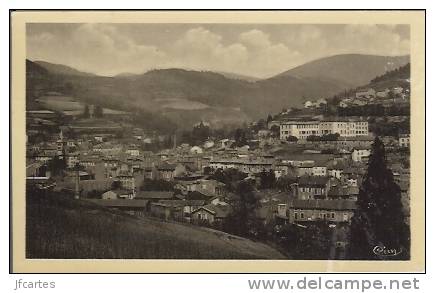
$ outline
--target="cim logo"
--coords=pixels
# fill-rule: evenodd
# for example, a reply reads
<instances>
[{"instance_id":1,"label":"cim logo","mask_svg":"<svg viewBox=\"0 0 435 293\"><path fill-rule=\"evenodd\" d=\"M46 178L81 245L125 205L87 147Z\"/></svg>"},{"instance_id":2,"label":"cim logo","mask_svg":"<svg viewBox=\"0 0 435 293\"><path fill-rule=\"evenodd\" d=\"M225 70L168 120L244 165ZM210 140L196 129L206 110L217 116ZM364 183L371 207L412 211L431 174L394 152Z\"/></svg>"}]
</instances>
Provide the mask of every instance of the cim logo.
<instances>
[{"instance_id":1,"label":"cim logo","mask_svg":"<svg viewBox=\"0 0 435 293\"><path fill-rule=\"evenodd\" d=\"M402 249L394 249L388 248L384 246L375 246L373 249L373 253L379 256L396 256L402 253Z\"/></svg>"}]
</instances>

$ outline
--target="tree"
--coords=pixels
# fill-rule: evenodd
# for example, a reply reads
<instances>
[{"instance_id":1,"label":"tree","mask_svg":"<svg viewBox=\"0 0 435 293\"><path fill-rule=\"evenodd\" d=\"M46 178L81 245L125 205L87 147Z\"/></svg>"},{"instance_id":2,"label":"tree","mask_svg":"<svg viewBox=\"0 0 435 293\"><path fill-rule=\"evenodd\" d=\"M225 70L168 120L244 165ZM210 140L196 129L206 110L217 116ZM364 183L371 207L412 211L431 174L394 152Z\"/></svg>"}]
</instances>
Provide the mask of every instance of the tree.
<instances>
[{"instance_id":1,"label":"tree","mask_svg":"<svg viewBox=\"0 0 435 293\"><path fill-rule=\"evenodd\" d=\"M90 117L89 106L86 104L84 108L83 114L83 118L88 118Z\"/></svg>"},{"instance_id":2,"label":"tree","mask_svg":"<svg viewBox=\"0 0 435 293\"><path fill-rule=\"evenodd\" d=\"M332 243L331 238L331 232L326 221L316 221L307 226L287 225L283 226L281 230L278 232L279 242L284 249L295 259L330 259L330 252Z\"/></svg>"},{"instance_id":3,"label":"tree","mask_svg":"<svg viewBox=\"0 0 435 293\"><path fill-rule=\"evenodd\" d=\"M248 176L244 173L238 170L233 168L228 168L230 169L221 170L223 169L217 169L210 177L210 179L213 179L223 183L226 184L227 188L231 191L235 190L237 183L238 182L246 178Z\"/></svg>"},{"instance_id":4,"label":"tree","mask_svg":"<svg viewBox=\"0 0 435 293\"><path fill-rule=\"evenodd\" d=\"M297 142L298 140L298 138L294 136L291 136L291 135L287 137L287 141L292 142Z\"/></svg>"},{"instance_id":5,"label":"tree","mask_svg":"<svg viewBox=\"0 0 435 293\"><path fill-rule=\"evenodd\" d=\"M289 192L294 192L294 187L297 182L296 172L293 170L290 172L294 173L293 176L289 176L289 175L279 177L276 181L276 186L279 190Z\"/></svg>"},{"instance_id":6,"label":"tree","mask_svg":"<svg viewBox=\"0 0 435 293\"><path fill-rule=\"evenodd\" d=\"M192 139L191 144L193 145L197 145L201 144L210 137L210 128L201 121L201 122L192 129L192 133L191 137Z\"/></svg>"},{"instance_id":7,"label":"tree","mask_svg":"<svg viewBox=\"0 0 435 293\"><path fill-rule=\"evenodd\" d=\"M111 185L111 189L113 190L117 190L122 188L122 184L121 181L120 181L116 180L118 181L113 181Z\"/></svg>"},{"instance_id":8,"label":"tree","mask_svg":"<svg viewBox=\"0 0 435 293\"><path fill-rule=\"evenodd\" d=\"M329 134L326 134L321 137L321 140L324 141L334 141L339 140L337 139L341 136L337 133L333 133Z\"/></svg>"},{"instance_id":9,"label":"tree","mask_svg":"<svg viewBox=\"0 0 435 293\"><path fill-rule=\"evenodd\" d=\"M270 113L267 118L267 122L266 120L267 124L273 120L273 118Z\"/></svg>"},{"instance_id":10,"label":"tree","mask_svg":"<svg viewBox=\"0 0 435 293\"><path fill-rule=\"evenodd\" d=\"M275 184L276 180L275 175L273 170L268 170L270 171L263 170L260 174L260 184L262 189L266 189L273 188Z\"/></svg>"},{"instance_id":11,"label":"tree","mask_svg":"<svg viewBox=\"0 0 435 293\"><path fill-rule=\"evenodd\" d=\"M248 144L245 131L243 129L239 128L237 128L234 135L235 142L235 146L238 147L240 147Z\"/></svg>"},{"instance_id":12,"label":"tree","mask_svg":"<svg viewBox=\"0 0 435 293\"><path fill-rule=\"evenodd\" d=\"M103 108L99 105L98 104L95 108L95 109L94 113L95 117L99 118L103 117Z\"/></svg>"},{"instance_id":13,"label":"tree","mask_svg":"<svg viewBox=\"0 0 435 293\"><path fill-rule=\"evenodd\" d=\"M310 135L305 139L308 141L320 141L321 139L321 137L319 136L314 135Z\"/></svg>"},{"instance_id":14,"label":"tree","mask_svg":"<svg viewBox=\"0 0 435 293\"><path fill-rule=\"evenodd\" d=\"M63 156L61 157L56 155L53 159L48 162L47 166L51 173L56 176L57 175L61 175L65 169L66 168L66 164L65 157Z\"/></svg>"},{"instance_id":15,"label":"tree","mask_svg":"<svg viewBox=\"0 0 435 293\"><path fill-rule=\"evenodd\" d=\"M264 129L267 129L267 124L265 120L263 119L259 119L261 120L258 120L256 127L257 128L254 128L256 131Z\"/></svg>"},{"instance_id":16,"label":"tree","mask_svg":"<svg viewBox=\"0 0 435 293\"><path fill-rule=\"evenodd\" d=\"M271 127L272 135L275 137L280 137L280 127L276 125L274 125Z\"/></svg>"},{"instance_id":17,"label":"tree","mask_svg":"<svg viewBox=\"0 0 435 293\"><path fill-rule=\"evenodd\" d=\"M405 221L401 199L401 194L399 186L394 182L392 173L387 167L386 162L384 145L380 139L376 137L372 146L371 155L369 159L368 168L358 195L357 208L351 221L350 246L350 255L352 259L409 259L409 228ZM397 255L384 256L374 253L375 247L384 248L390 250L402 251Z\"/></svg>"},{"instance_id":18,"label":"tree","mask_svg":"<svg viewBox=\"0 0 435 293\"><path fill-rule=\"evenodd\" d=\"M231 212L225 221L224 226L227 231L241 236L256 235L260 229L259 227L261 224L256 217L256 210L259 206L258 200L255 196L252 185L250 182L243 180L238 182L235 189L235 196L230 201L231 208Z\"/></svg>"}]
</instances>

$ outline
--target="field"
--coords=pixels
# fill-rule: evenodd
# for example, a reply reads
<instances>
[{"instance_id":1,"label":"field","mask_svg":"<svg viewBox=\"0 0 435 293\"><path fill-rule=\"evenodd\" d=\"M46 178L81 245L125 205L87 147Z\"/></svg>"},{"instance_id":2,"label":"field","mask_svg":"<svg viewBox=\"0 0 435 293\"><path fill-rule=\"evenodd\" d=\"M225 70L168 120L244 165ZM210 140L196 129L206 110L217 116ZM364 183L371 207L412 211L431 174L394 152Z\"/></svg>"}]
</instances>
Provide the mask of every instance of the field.
<instances>
[{"instance_id":1,"label":"field","mask_svg":"<svg viewBox=\"0 0 435 293\"><path fill-rule=\"evenodd\" d=\"M85 104L76 100L74 97L68 96L63 95L58 93L50 94L44 95L39 97L36 101L41 108L56 111L63 112L64 114L75 115L75 116L80 115L84 112ZM110 115L122 115L129 114L126 112L107 108L103 108L103 114Z\"/></svg>"},{"instance_id":2,"label":"field","mask_svg":"<svg viewBox=\"0 0 435 293\"><path fill-rule=\"evenodd\" d=\"M114 210L105 209L83 201L70 199L63 195L53 193L44 195L28 192L27 198L26 221L26 258L81 259L284 259L284 255L264 244L224 233L219 231L179 223L163 222L159 219L134 217Z\"/></svg>"}]
</instances>

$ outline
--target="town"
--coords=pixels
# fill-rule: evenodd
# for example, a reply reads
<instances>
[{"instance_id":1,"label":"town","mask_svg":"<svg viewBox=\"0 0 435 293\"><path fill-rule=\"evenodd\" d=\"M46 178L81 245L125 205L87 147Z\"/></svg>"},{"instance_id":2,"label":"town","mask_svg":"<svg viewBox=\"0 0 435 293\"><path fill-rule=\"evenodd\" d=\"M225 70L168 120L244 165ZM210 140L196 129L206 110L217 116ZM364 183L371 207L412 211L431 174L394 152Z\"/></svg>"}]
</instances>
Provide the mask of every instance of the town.
<instances>
[{"instance_id":1,"label":"town","mask_svg":"<svg viewBox=\"0 0 435 293\"><path fill-rule=\"evenodd\" d=\"M387 163L400 190L404 214L409 225L409 185L410 179L409 150L410 144L409 121L410 87L393 86L380 89L362 88L337 96L308 100L300 105L247 124L224 129L213 128L208 121L200 120L190 129L174 133L163 133L139 127L132 113L105 108L98 105L88 104L74 110L57 111L44 108L27 111L26 179L28 191L64 193L72 198L139 217L151 217L166 221L206 227L249 238L257 239L276 246L291 258L318 259L346 259L349 242L349 226L355 211L360 188L364 178L375 138L379 138L385 147ZM65 95L59 92L44 92L37 101L41 106L50 102L50 97L61 101Z\"/></svg>"}]
</instances>

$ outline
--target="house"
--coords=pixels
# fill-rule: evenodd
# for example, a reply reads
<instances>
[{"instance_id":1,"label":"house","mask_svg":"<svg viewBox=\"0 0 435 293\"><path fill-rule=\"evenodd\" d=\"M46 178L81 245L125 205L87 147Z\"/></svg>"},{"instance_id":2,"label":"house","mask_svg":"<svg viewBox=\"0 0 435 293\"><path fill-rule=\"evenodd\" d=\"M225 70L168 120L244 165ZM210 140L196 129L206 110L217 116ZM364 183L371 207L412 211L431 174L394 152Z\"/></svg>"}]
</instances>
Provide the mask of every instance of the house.
<instances>
[{"instance_id":1,"label":"house","mask_svg":"<svg viewBox=\"0 0 435 293\"><path fill-rule=\"evenodd\" d=\"M363 106L368 104L368 101L365 99L360 97L358 98L353 99L352 104L355 106Z\"/></svg>"},{"instance_id":2,"label":"house","mask_svg":"<svg viewBox=\"0 0 435 293\"><path fill-rule=\"evenodd\" d=\"M203 146L205 149L209 149L213 147L214 147L215 144L214 141L210 140L208 140L204 142Z\"/></svg>"},{"instance_id":3,"label":"house","mask_svg":"<svg viewBox=\"0 0 435 293\"><path fill-rule=\"evenodd\" d=\"M77 152L71 152L73 153L69 153L66 155L66 159L67 167L71 169L75 167L79 162L79 153Z\"/></svg>"},{"instance_id":4,"label":"house","mask_svg":"<svg viewBox=\"0 0 435 293\"><path fill-rule=\"evenodd\" d=\"M312 102L308 100L309 101L305 101L304 104L304 108L312 108L313 106L313 102Z\"/></svg>"},{"instance_id":5,"label":"house","mask_svg":"<svg viewBox=\"0 0 435 293\"><path fill-rule=\"evenodd\" d=\"M363 88L365 89L360 89L355 93L356 98L364 97L367 98L375 97L376 95L376 91L374 89L370 88Z\"/></svg>"},{"instance_id":6,"label":"house","mask_svg":"<svg viewBox=\"0 0 435 293\"><path fill-rule=\"evenodd\" d=\"M128 172L122 171L124 172L120 172L116 178L120 183L122 188L125 189L130 190L134 190L136 186L134 175L129 172Z\"/></svg>"},{"instance_id":7,"label":"house","mask_svg":"<svg viewBox=\"0 0 435 293\"><path fill-rule=\"evenodd\" d=\"M289 201L288 206L288 219L290 223L303 223L321 220L337 223L338 222L350 222L356 208L356 201L352 200L339 199L335 200L327 200L323 199L307 200L294 199Z\"/></svg>"},{"instance_id":8,"label":"house","mask_svg":"<svg viewBox=\"0 0 435 293\"><path fill-rule=\"evenodd\" d=\"M399 135L399 147L409 147L410 143L410 135L408 134L401 134L403 135Z\"/></svg>"},{"instance_id":9,"label":"house","mask_svg":"<svg viewBox=\"0 0 435 293\"><path fill-rule=\"evenodd\" d=\"M239 168L239 167L241 164L241 160L237 158L212 158L209 163L209 167L213 170L221 169L223 170L233 168Z\"/></svg>"},{"instance_id":10,"label":"house","mask_svg":"<svg viewBox=\"0 0 435 293\"><path fill-rule=\"evenodd\" d=\"M144 170L144 178L147 179L153 180L157 178L157 169L154 167L145 167Z\"/></svg>"},{"instance_id":11,"label":"house","mask_svg":"<svg viewBox=\"0 0 435 293\"><path fill-rule=\"evenodd\" d=\"M182 199L176 200L172 199L170 200L160 200L159 203L169 206L176 207L181 207L183 210L183 217L186 218L190 218L192 212L207 204L207 202L203 200L188 200Z\"/></svg>"},{"instance_id":12,"label":"house","mask_svg":"<svg viewBox=\"0 0 435 293\"><path fill-rule=\"evenodd\" d=\"M193 146L190 150L190 153L195 154L201 154L203 153L203 149L201 147L197 146Z\"/></svg>"},{"instance_id":13,"label":"house","mask_svg":"<svg viewBox=\"0 0 435 293\"><path fill-rule=\"evenodd\" d=\"M312 171L311 175L314 176L327 176L327 168L325 164L321 162L315 162L313 168L312 166Z\"/></svg>"},{"instance_id":14,"label":"house","mask_svg":"<svg viewBox=\"0 0 435 293\"><path fill-rule=\"evenodd\" d=\"M342 186L338 185L339 186L332 186L328 192L328 198L331 199L335 200L340 199L349 199L356 200L358 196L359 192L359 188L354 186L350 186L346 185Z\"/></svg>"},{"instance_id":15,"label":"house","mask_svg":"<svg viewBox=\"0 0 435 293\"><path fill-rule=\"evenodd\" d=\"M240 162L241 164L239 168L239 171L250 174L254 174L259 173L263 171L268 171L272 169L272 166L274 162L274 159L266 158L250 158L246 159L242 159Z\"/></svg>"},{"instance_id":16,"label":"house","mask_svg":"<svg viewBox=\"0 0 435 293\"><path fill-rule=\"evenodd\" d=\"M329 178L326 176L301 176L298 181L298 193L297 198L304 200L322 198L327 198L328 191L329 187Z\"/></svg>"},{"instance_id":17,"label":"house","mask_svg":"<svg viewBox=\"0 0 435 293\"><path fill-rule=\"evenodd\" d=\"M314 161L304 161L306 162L302 162L297 165L297 172L298 176L309 176L313 174Z\"/></svg>"},{"instance_id":18,"label":"house","mask_svg":"<svg viewBox=\"0 0 435 293\"><path fill-rule=\"evenodd\" d=\"M210 205L203 206L197 209L191 213L191 221L194 223L198 223L205 222L209 224L217 223L221 223L229 214L231 210L230 206L228 205L218 205L208 204Z\"/></svg>"},{"instance_id":19,"label":"house","mask_svg":"<svg viewBox=\"0 0 435 293\"><path fill-rule=\"evenodd\" d=\"M157 166L157 175L158 179L162 179L168 181L172 181L174 178L177 165L164 162L164 163L161 164Z\"/></svg>"},{"instance_id":20,"label":"house","mask_svg":"<svg viewBox=\"0 0 435 293\"><path fill-rule=\"evenodd\" d=\"M119 190L110 190L102 194L101 198L105 200L125 199L133 200L135 197L135 193L131 190L125 190L121 189Z\"/></svg>"},{"instance_id":21,"label":"house","mask_svg":"<svg viewBox=\"0 0 435 293\"><path fill-rule=\"evenodd\" d=\"M342 174L345 167L343 162L341 161L337 161L333 160L335 161L330 162L327 167L329 176L337 179L341 179Z\"/></svg>"},{"instance_id":22,"label":"house","mask_svg":"<svg viewBox=\"0 0 435 293\"><path fill-rule=\"evenodd\" d=\"M175 199L174 194L172 191L138 191L136 194L136 199L141 199L148 200L152 202L156 202L162 200L166 200Z\"/></svg>"},{"instance_id":23,"label":"house","mask_svg":"<svg viewBox=\"0 0 435 293\"><path fill-rule=\"evenodd\" d=\"M227 139L223 139L219 141L220 148L229 148L232 144L235 141L233 140Z\"/></svg>"},{"instance_id":24,"label":"house","mask_svg":"<svg viewBox=\"0 0 435 293\"><path fill-rule=\"evenodd\" d=\"M279 162L280 163L276 163L274 167L273 167L276 179L277 178L289 175L295 175L295 169L291 164L287 163Z\"/></svg>"},{"instance_id":25,"label":"house","mask_svg":"<svg viewBox=\"0 0 435 293\"><path fill-rule=\"evenodd\" d=\"M369 148L354 148L352 152L352 160L355 162L362 162L367 160L370 155L371 151Z\"/></svg>"},{"instance_id":26,"label":"house","mask_svg":"<svg viewBox=\"0 0 435 293\"><path fill-rule=\"evenodd\" d=\"M40 161L32 161L26 163L26 177L50 177L50 173L47 169L47 165Z\"/></svg>"},{"instance_id":27,"label":"house","mask_svg":"<svg viewBox=\"0 0 435 293\"><path fill-rule=\"evenodd\" d=\"M135 145L131 145L126 149L125 153L129 155L129 156L133 156L136 157L140 156L140 152L139 148Z\"/></svg>"},{"instance_id":28,"label":"house","mask_svg":"<svg viewBox=\"0 0 435 293\"><path fill-rule=\"evenodd\" d=\"M183 211L183 207L169 203L151 202L150 207L150 211L151 215L162 219L167 221L168 220L182 220L184 216Z\"/></svg>"},{"instance_id":29,"label":"house","mask_svg":"<svg viewBox=\"0 0 435 293\"><path fill-rule=\"evenodd\" d=\"M176 184L176 189L179 189L183 194L187 194L187 192L197 191L201 192L206 192L210 194L215 195L221 196L226 194L226 186L225 184L215 180L203 179L197 179L199 180L187 181L179 181L177 185Z\"/></svg>"}]
</instances>

